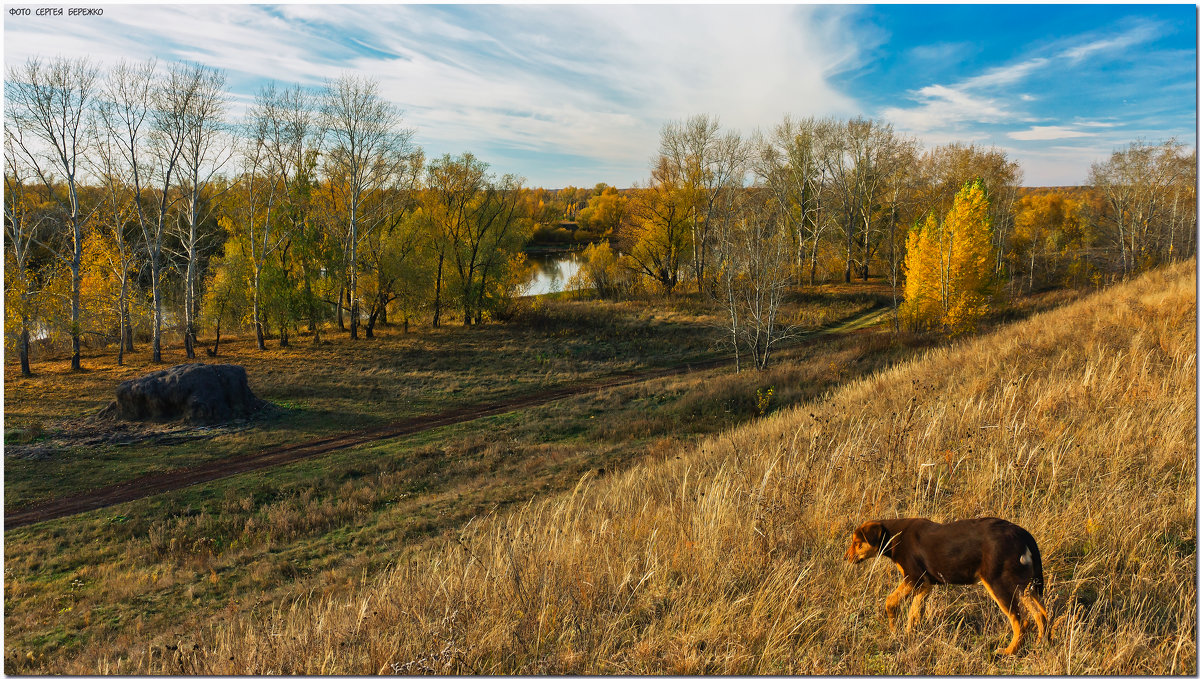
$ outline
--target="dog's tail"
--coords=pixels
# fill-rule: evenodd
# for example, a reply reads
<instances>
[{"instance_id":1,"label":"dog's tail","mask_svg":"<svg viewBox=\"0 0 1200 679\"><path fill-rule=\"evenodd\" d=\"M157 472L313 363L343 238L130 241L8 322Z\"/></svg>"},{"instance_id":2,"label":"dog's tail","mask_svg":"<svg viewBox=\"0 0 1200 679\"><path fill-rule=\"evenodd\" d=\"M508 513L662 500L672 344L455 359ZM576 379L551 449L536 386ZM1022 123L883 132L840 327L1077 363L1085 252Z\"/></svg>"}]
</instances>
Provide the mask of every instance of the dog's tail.
<instances>
[{"instance_id":1,"label":"dog's tail","mask_svg":"<svg viewBox=\"0 0 1200 679\"><path fill-rule=\"evenodd\" d=\"M1034 538L1026 530L1022 536L1025 548L1019 559L1021 565L1027 569L1031 576L1029 590L1040 598L1044 595L1044 579L1042 561L1040 551Z\"/></svg>"},{"instance_id":2,"label":"dog's tail","mask_svg":"<svg viewBox=\"0 0 1200 679\"><path fill-rule=\"evenodd\" d=\"M1024 548L1019 559L1022 566L1026 568L1029 575L1029 580L1022 600L1029 612L1038 618L1039 636L1044 632L1048 638L1055 638L1058 634L1055 630L1054 617L1046 607L1044 603L1045 582L1040 551L1034 537L1022 529L1022 540Z\"/></svg>"}]
</instances>

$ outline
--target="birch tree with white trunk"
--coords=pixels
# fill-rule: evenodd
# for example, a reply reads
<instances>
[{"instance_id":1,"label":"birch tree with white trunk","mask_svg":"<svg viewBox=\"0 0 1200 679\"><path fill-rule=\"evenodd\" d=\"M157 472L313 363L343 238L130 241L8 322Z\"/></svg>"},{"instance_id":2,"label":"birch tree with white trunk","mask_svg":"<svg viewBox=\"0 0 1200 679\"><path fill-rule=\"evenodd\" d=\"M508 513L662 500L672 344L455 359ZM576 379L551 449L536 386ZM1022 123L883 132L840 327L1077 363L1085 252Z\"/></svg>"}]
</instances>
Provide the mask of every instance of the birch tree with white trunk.
<instances>
[{"instance_id":1,"label":"birch tree with white trunk","mask_svg":"<svg viewBox=\"0 0 1200 679\"><path fill-rule=\"evenodd\" d=\"M72 59L59 57L46 62L38 58L30 58L23 64L9 68L5 81L6 123L22 131L12 138L14 153L27 163L52 198L61 205L63 228L69 237L70 251L67 261L71 273L70 306L71 370L81 370L81 322L80 285L85 223L88 217L80 203L81 163L92 142L90 115L97 89L98 68L85 58Z\"/></svg>"}]
</instances>

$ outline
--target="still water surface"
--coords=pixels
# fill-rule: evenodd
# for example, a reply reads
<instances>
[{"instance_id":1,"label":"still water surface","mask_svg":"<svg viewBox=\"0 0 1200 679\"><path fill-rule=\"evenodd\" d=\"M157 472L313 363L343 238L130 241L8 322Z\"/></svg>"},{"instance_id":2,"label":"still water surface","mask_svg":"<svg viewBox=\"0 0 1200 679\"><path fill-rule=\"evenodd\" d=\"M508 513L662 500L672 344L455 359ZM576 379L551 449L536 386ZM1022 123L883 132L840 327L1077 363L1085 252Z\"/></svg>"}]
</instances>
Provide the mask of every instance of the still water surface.
<instances>
[{"instance_id":1,"label":"still water surface","mask_svg":"<svg viewBox=\"0 0 1200 679\"><path fill-rule=\"evenodd\" d=\"M580 269L579 253L557 253L541 255L529 255L528 260L534 267L535 275L531 282L523 289L522 296L529 296L540 295L555 292L559 292L566 289L571 279Z\"/></svg>"}]
</instances>

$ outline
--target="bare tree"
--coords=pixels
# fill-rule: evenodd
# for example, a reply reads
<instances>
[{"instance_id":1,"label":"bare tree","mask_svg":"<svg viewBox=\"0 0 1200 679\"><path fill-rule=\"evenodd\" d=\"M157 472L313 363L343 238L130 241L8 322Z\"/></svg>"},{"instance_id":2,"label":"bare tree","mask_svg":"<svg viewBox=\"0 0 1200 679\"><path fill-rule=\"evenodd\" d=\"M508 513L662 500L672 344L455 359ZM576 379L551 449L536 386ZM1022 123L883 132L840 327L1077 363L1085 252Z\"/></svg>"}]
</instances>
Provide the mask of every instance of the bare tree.
<instances>
[{"instance_id":1,"label":"bare tree","mask_svg":"<svg viewBox=\"0 0 1200 679\"><path fill-rule=\"evenodd\" d=\"M110 187L110 198L115 198L112 191L127 190L129 207L142 235L142 244L147 254L146 263L150 266L155 299L152 346L154 362L161 361L159 330L161 323L157 286L160 275L162 220L155 226L145 201L148 185L155 173L148 144L153 118L152 102L155 84L155 62L151 60L139 64L119 63L110 71L102 89L97 109L102 143L98 160L102 181ZM133 333L127 323L122 352L133 350ZM151 243L151 235L159 235L158 242Z\"/></svg>"},{"instance_id":2,"label":"bare tree","mask_svg":"<svg viewBox=\"0 0 1200 679\"><path fill-rule=\"evenodd\" d=\"M809 285L815 284L816 260L820 239L828 220L823 217L828 210L824 202L828 184L825 172L826 154L831 147L827 134L833 127L810 117L797 121L788 116L767 135L759 135L755 144L754 169L762 184L762 188L769 192L781 223L786 225L791 242L793 264L798 279L808 269Z\"/></svg>"},{"instance_id":3,"label":"bare tree","mask_svg":"<svg viewBox=\"0 0 1200 679\"><path fill-rule=\"evenodd\" d=\"M135 193L125 181L125 174L118 142L105 125L103 130L97 135L96 151L91 161L94 167L93 172L100 184L103 208L97 233L105 237L112 246L104 252L109 269L116 279L120 288L115 304L119 321L117 363L122 366L125 353L133 351L133 339L131 297L135 276L139 265L138 244L129 228L137 229L139 211Z\"/></svg>"},{"instance_id":4,"label":"bare tree","mask_svg":"<svg viewBox=\"0 0 1200 679\"><path fill-rule=\"evenodd\" d=\"M8 69L5 86L8 122L21 132L12 137L14 154L22 156L53 198L62 205L65 231L70 234L71 250L69 264L71 275L70 307L71 365L73 370L81 370L80 290L85 216L79 198L80 162L91 142L88 117L95 93L98 70L88 59L69 59L59 57L44 64L39 58L31 58L22 65ZM56 189L56 180L64 181L66 196Z\"/></svg>"},{"instance_id":5,"label":"bare tree","mask_svg":"<svg viewBox=\"0 0 1200 679\"><path fill-rule=\"evenodd\" d=\"M357 248L361 237L386 219L386 201L378 200L378 194L391 188L403 176L411 150L412 131L400 128L401 116L396 107L379 96L377 82L346 75L326 84L322 108L323 127L328 145L325 167L331 190L342 213L339 217L344 221L347 256L347 288L350 310L350 337L358 339L359 312Z\"/></svg>"},{"instance_id":6,"label":"bare tree","mask_svg":"<svg viewBox=\"0 0 1200 679\"><path fill-rule=\"evenodd\" d=\"M49 220L47 215L38 207L39 200L32 185L27 166L18 150L22 145L16 140L21 131L14 126L5 126L4 216L5 252L6 317L20 320L17 329L6 321L5 326L6 333L14 333L22 376L32 376L29 359L31 332L37 311L38 282L32 267L36 248L40 245L39 232Z\"/></svg>"},{"instance_id":7,"label":"bare tree","mask_svg":"<svg viewBox=\"0 0 1200 679\"><path fill-rule=\"evenodd\" d=\"M887 189L900 172L911 169L912 158L909 141L896 135L890 123L868 121L868 129L862 140L863 147L855 169L857 192L856 207L861 227L861 251L860 272L861 280L867 281L869 277L869 266L883 240L879 233L880 229L876 214L882 217L888 213L883 204L884 199L889 193ZM899 199L898 194L892 194L894 198Z\"/></svg>"},{"instance_id":8,"label":"bare tree","mask_svg":"<svg viewBox=\"0 0 1200 679\"><path fill-rule=\"evenodd\" d=\"M252 313L258 349L265 349L263 314L262 276L264 267L273 255L277 255L286 271L287 254L293 236L309 227L309 190L312 186L313 170L320 147L320 135L312 95L299 86L281 90L272 83L262 89L250 114L249 138L245 140L243 155L245 171L241 184L243 218L240 220L250 246L252 298ZM320 341L313 318L317 314L310 308L310 324L314 332L314 342ZM286 323L281 323L280 345L287 344ZM305 286L311 285L310 276L305 275ZM306 298L311 302L313 298L310 290Z\"/></svg>"},{"instance_id":9,"label":"bare tree","mask_svg":"<svg viewBox=\"0 0 1200 679\"><path fill-rule=\"evenodd\" d=\"M779 343L795 334L795 328L783 322L781 308L784 297L794 281L789 233L772 203L774 199L767 192L753 191L744 195L735 217L726 223L719 242L723 261L720 276L730 338L735 354L735 367L739 372L744 354L755 368L761 370L767 367L773 351Z\"/></svg>"},{"instance_id":10,"label":"bare tree","mask_svg":"<svg viewBox=\"0 0 1200 679\"><path fill-rule=\"evenodd\" d=\"M1186 225L1188 210L1180 211L1179 196L1194 196L1194 162L1188 163L1175 139L1154 145L1138 141L1114 152L1108 161L1092 165L1089 181L1102 195L1106 208L1101 216L1101 224L1110 231L1119 251L1122 276L1126 277L1146 266L1170 259L1174 254L1173 244L1182 213ZM1195 222L1193 206L1190 222Z\"/></svg>"},{"instance_id":11,"label":"bare tree","mask_svg":"<svg viewBox=\"0 0 1200 679\"><path fill-rule=\"evenodd\" d=\"M183 281L184 289L184 341L186 357L195 358L196 316L199 310L200 294L198 289L199 261L206 243L214 233L202 231L202 225L211 218L218 197L226 188L216 186L214 181L232 156L232 147L226 135L224 122L225 96L224 91L225 75L220 71L196 64L185 67L176 83L181 89L173 95L181 104L181 118L178 122L181 141L178 178L181 197L181 218L178 223L178 239L186 265Z\"/></svg>"},{"instance_id":12,"label":"bare tree","mask_svg":"<svg viewBox=\"0 0 1200 679\"><path fill-rule=\"evenodd\" d=\"M849 282L856 267L862 280L868 280L870 260L878 248L876 213L879 208L880 193L899 156L896 152L897 139L890 124L857 117L843 123L833 123L830 136L836 140L830 152L824 156L825 167L841 204L845 242L845 282Z\"/></svg>"},{"instance_id":13,"label":"bare tree","mask_svg":"<svg viewBox=\"0 0 1200 679\"><path fill-rule=\"evenodd\" d=\"M861 145L856 145L850 131L849 123L827 119L824 123L824 136L828 143L828 153L822 154L822 161L833 195L837 198L841 211L843 232L845 236L845 282L849 283L854 263L853 244L855 229L855 221L858 215L855 169L856 160L855 152L861 150ZM864 126L857 126L858 131L862 131Z\"/></svg>"},{"instance_id":14,"label":"bare tree","mask_svg":"<svg viewBox=\"0 0 1200 679\"><path fill-rule=\"evenodd\" d=\"M669 173L674 184L678 185L688 204L689 212L687 216L691 242L692 268L699 290L704 291L706 271L712 257L718 232L729 217L735 196L744 188L744 177L751 150L736 132L721 133L719 119L714 116L696 115L687 120L670 123L663 128L660 138L661 173Z\"/></svg>"},{"instance_id":15,"label":"bare tree","mask_svg":"<svg viewBox=\"0 0 1200 679\"><path fill-rule=\"evenodd\" d=\"M121 63L110 73L100 116L124 162L126 177L134 195L135 214L141 227L150 272L152 299L152 362L162 363L162 350L164 249L169 217L180 196L174 189L179 178L181 157L186 140L188 110L195 88L189 68L183 65L173 65L165 76L157 76L154 61L131 65Z\"/></svg>"}]
</instances>

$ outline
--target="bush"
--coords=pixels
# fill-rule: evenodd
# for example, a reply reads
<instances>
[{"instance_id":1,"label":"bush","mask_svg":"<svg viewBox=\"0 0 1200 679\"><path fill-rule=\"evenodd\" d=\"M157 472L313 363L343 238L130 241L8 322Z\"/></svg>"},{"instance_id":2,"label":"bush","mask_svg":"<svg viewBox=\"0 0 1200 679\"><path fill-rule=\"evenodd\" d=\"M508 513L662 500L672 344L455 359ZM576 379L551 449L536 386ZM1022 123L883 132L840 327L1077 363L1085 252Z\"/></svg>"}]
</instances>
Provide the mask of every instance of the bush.
<instances>
[{"instance_id":1,"label":"bush","mask_svg":"<svg viewBox=\"0 0 1200 679\"><path fill-rule=\"evenodd\" d=\"M623 266L607 242L588 245L581 255L581 267L571 283L572 287L596 290L597 295L603 299L618 299L629 294L633 286L633 277L630 271Z\"/></svg>"}]
</instances>

